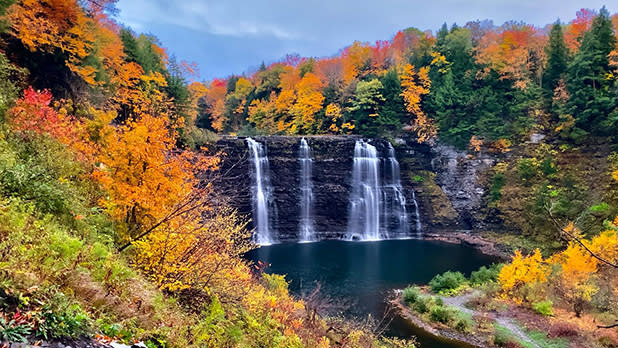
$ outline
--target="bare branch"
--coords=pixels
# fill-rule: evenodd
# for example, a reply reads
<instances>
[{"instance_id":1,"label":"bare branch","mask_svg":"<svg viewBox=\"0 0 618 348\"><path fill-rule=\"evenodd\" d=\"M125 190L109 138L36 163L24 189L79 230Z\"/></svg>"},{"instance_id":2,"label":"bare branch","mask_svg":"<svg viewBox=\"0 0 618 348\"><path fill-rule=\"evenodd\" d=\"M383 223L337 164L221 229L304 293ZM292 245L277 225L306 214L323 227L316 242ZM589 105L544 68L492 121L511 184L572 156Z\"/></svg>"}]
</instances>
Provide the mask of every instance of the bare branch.
<instances>
[{"instance_id":1,"label":"bare branch","mask_svg":"<svg viewBox=\"0 0 618 348\"><path fill-rule=\"evenodd\" d=\"M562 238L568 241L574 241L586 250L591 256L605 264L610 266L614 268L618 268L618 264L613 263L605 259L594 252L587 247L580 239L570 232L563 228L561 223L554 216L552 212L552 207L546 207L545 208L551 220L557 229L561 237ZM563 237L567 235L567 238Z\"/></svg>"}]
</instances>

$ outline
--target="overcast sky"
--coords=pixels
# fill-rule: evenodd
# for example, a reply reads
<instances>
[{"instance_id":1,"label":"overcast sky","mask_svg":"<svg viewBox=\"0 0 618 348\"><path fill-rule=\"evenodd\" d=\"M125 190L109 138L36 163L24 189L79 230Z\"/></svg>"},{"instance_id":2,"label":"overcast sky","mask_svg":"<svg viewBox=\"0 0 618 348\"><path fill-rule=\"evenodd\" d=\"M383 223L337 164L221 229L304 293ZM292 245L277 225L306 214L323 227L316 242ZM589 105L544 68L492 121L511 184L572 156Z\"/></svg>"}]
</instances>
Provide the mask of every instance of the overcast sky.
<instances>
[{"instance_id":1,"label":"overcast sky","mask_svg":"<svg viewBox=\"0 0 618 348\"><path fill-rule=\"evenodd\" d=\"M558 18L566 22L575 17L576 11L583 7L598 9L606 3L611 14L618 10L618 4L613 5L614 0L375 0L185 0L179 1L161 0L120 0L117 6L120 10L117 19L137 32L151 33L158 37L170 54L175 54L178 59L198 63L202 80L242 73L255 68L263 61L267 63L275 61L289 53L297 53L303 56L320 57L333 55L355 40L372 42L376 40L390 39L398 30L413 26L423 30L437 30L443 22L463 24L475 19L492 19L497 25L509 20L523 21L540 26L553 22Z\"/></svg>"}]
</instances>

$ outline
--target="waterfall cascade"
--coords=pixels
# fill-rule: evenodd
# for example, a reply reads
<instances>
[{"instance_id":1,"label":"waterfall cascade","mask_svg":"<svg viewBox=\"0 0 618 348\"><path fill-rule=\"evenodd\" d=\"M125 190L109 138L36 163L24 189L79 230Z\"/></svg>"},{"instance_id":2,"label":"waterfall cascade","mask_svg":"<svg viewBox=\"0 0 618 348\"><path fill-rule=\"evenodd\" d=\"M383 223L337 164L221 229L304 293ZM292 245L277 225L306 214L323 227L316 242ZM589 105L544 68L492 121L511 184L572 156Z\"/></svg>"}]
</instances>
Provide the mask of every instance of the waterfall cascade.
<instances>
[{"instance_id":1,"label":"waterfall cascade","mask_svg":"<svg viewBox=\"0 0 618 348\"><path fill-rule=\"evenodd\" d=\"M416 237L421 239L422 235L422 226L420 217L419 208L415 195L415 191L412 191L412 196L415 210L416 226Z\"/></svg>"},{"instance_id":2,"label":"waterfall cascade","mask_svg":"<svg viewBox=\"0 0 618 348\"><path fill-rule=\"evenodd\" d=\"M384 170L384 185L382 188L383 212L383 221L385 222L384 233L387 238L405 238L409 236L408 216L406 209L406 201L400 178L400 167L395 155L395 150L389 142L388 156L385 160L386 164Z\"/></svg>"},{"instance_id":3,"label":"waterfall cascade","mask_svg":"<svg viewBox=\"0 0 618 348\"><path fill-rule=\"evenodd\" d=\"M394 148L389 144L387 157L383 158L384 166L382 173L380 169L381 160L375 147L359 139L355 144L352 177L352 185L350 197L347 234L346 239L367 241L409 237L409 227L406 200L401 183L399 163L396 158ZM421 227L418 206L413 191L413 201L415 206L416 222L416 234L420 235Z\"/></svg>"},{"instance_id":4,"label":"waterfall cascade","mask_svg":"<svg viewBox=\"0 0 618 348\"><path fill-rule=\"evenodd\" d=\"M252 157L253 166L252 175L253 180L252 193L252 197L253 215L255 230L253 237L254 242L260 245L268 245L276 242L276 238L272 234L269 217L269 204L272 193L272 187L270 183L269 164L265 146L251 138L246 138L250 153Z\"/></svg>"},{"instance_id":5,"label":"waterfall cascade","mask_svg":"<svg viewBox=\"0 0 618 348\"><path fill-rule=\"evenodd\" d=\"M305 138L302 138L300 142L299 154L300 170L300 212L299 235L299 242L310 242L318 240L316 239L313 223L313 216L312 212L313 208L313 195L312 172L313 159L311 157L311 150L308 143Z\"/></svg>"},{"instance_id":6,"label":"waterfall cascade","mask_svg":"<svg viewBox=\"0 0 618 348\"><path fill-rule=\"evenodd\" d=\"M350 205L348 219L348 229L347 238L351 240L359 240L370 241L384 239L380 229L381 203L381 190L379 178L379 161L376 148L360 139L355 143L352 176L352 190L350 196Z\"/></svg>"},{"instance_id":7,"label":"waterfall cascade","mask_svg":"<svg viewBox=\"0 0 618 348\"><path fill-rule=\"evenodd\" d=\"M266 144L247 137L245 141L248 148L249 174L247 178L251 200L246 200L245 207L251 203L254 230L253 241L262 246L288 240L297 240L302 243L317 241L323 238L343 238L349 240L374 241L386 239L399 239L422 235L418 203L413 191L406 197L402 184L399 163L392 145L380 140L375 143L357 139L354 144L352 173L346 165L345 153L340 153L343 158L338 164L328 157L319 162L315 162L313 143L315 139L286 140L288 148L274 147L270 160L276 170L284 170L275 177L279 180L290 177L286 185L299 185L295 190L278 187L276 191L271 183L270 165ZM316 230L316 226L325 226L324 219L340 224L338 230ZM331 194L332 187L336 190L336 200L321 200L325 193ZM284 213L279 221L276 202L286 204L280 207ZM290 151L298 151L295 161L289 157ZM313 175L317 173L322 177L315 181ZM410 225L415 217L416 230ZM345 179L351 175L350 185ZM318 142L317 149L324 150ZM346 206L348 218L344 218ZM333 178L332 171L337 173Z\"/></svg>"}]
</instances>

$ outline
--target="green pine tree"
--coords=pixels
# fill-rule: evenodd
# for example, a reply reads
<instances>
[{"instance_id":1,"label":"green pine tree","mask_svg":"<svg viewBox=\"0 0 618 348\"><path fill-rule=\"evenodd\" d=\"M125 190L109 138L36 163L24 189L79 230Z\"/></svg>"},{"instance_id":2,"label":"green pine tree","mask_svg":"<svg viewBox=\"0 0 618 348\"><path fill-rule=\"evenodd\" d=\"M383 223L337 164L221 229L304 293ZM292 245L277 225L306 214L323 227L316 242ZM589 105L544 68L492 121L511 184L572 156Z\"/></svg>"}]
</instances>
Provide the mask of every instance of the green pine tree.
<instances>
[{"instance_id":1,"label":"green pine tree","mask_svg":"<svg viewBox=\"0 0 618 348\"><path fill-rule=\"evenodd\" d=\"M549 36L549 40L545 50L547 58L547 62L543 79L543 87L547 89L551 95L558 84L560 79L563 78L568 66L568 58L569 52L565 42L561 24L558 20L552 27Z\"/></svg>"},{"instance_id":2,"label":"green pine tree","mask_svg":"<svg viewBox=\"0 0 618 348\"><path fill-rule=\"evenodd\" d=\"M604 6L593 22L590 30L584 34L580 48L569 67L568 72L567 88L570 94L569 111L575 119L575 126L572 132L581 138L588 133L596 135L610 135L616 133L616 123L612 113L618 105L614 81L608 77L616 70L609 66L609 53L615 48L616 40L609 13Z\"/></svg>"}]
</instances>

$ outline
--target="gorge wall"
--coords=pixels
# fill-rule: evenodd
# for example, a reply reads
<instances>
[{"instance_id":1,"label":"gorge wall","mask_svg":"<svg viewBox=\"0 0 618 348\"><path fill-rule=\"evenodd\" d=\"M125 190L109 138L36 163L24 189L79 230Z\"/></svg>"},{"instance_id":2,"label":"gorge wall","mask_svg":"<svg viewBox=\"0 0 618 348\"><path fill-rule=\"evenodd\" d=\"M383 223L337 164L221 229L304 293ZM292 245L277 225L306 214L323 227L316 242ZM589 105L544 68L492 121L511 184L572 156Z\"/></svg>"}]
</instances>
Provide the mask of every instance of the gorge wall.
<instances>
[{"instance_id":1,"label":"gorge wall","mask_svg":"<svg viewBox=\"0 0 618 348\"><path fill-rule=\"evenodd\" d=\"M471 160L463 153L446 146L430 146L398 138L392 145L401 168L401 180L411 234L415 232L416 221L414 197L417 201L423 233L488 228L487 223L479 214L485 190L479 178L483 171L495 163L492 157L481 157ZM313 220L314 228L319 239L343 238L346 234L348 223L349 200L351 190L354 146L361 136L311 136L305 138L310 146L313 159L312 177L313 181ZM301 195L299 149L301 137L284 136L259 136L252 138L265 146L268 156L270 180L272 187L269 204L270 225L280 241L298 240L301 211L300 200ZM241 213L252 216L252 159L245 137L221 137L216 144L216 149L224 154L220 168L220 177L215 183L216 188L231 196L232 205ZM384 163L389 151L390 145L386 139L365 139L377 149L384 170Z\"/></svg>"}]
</instances>

